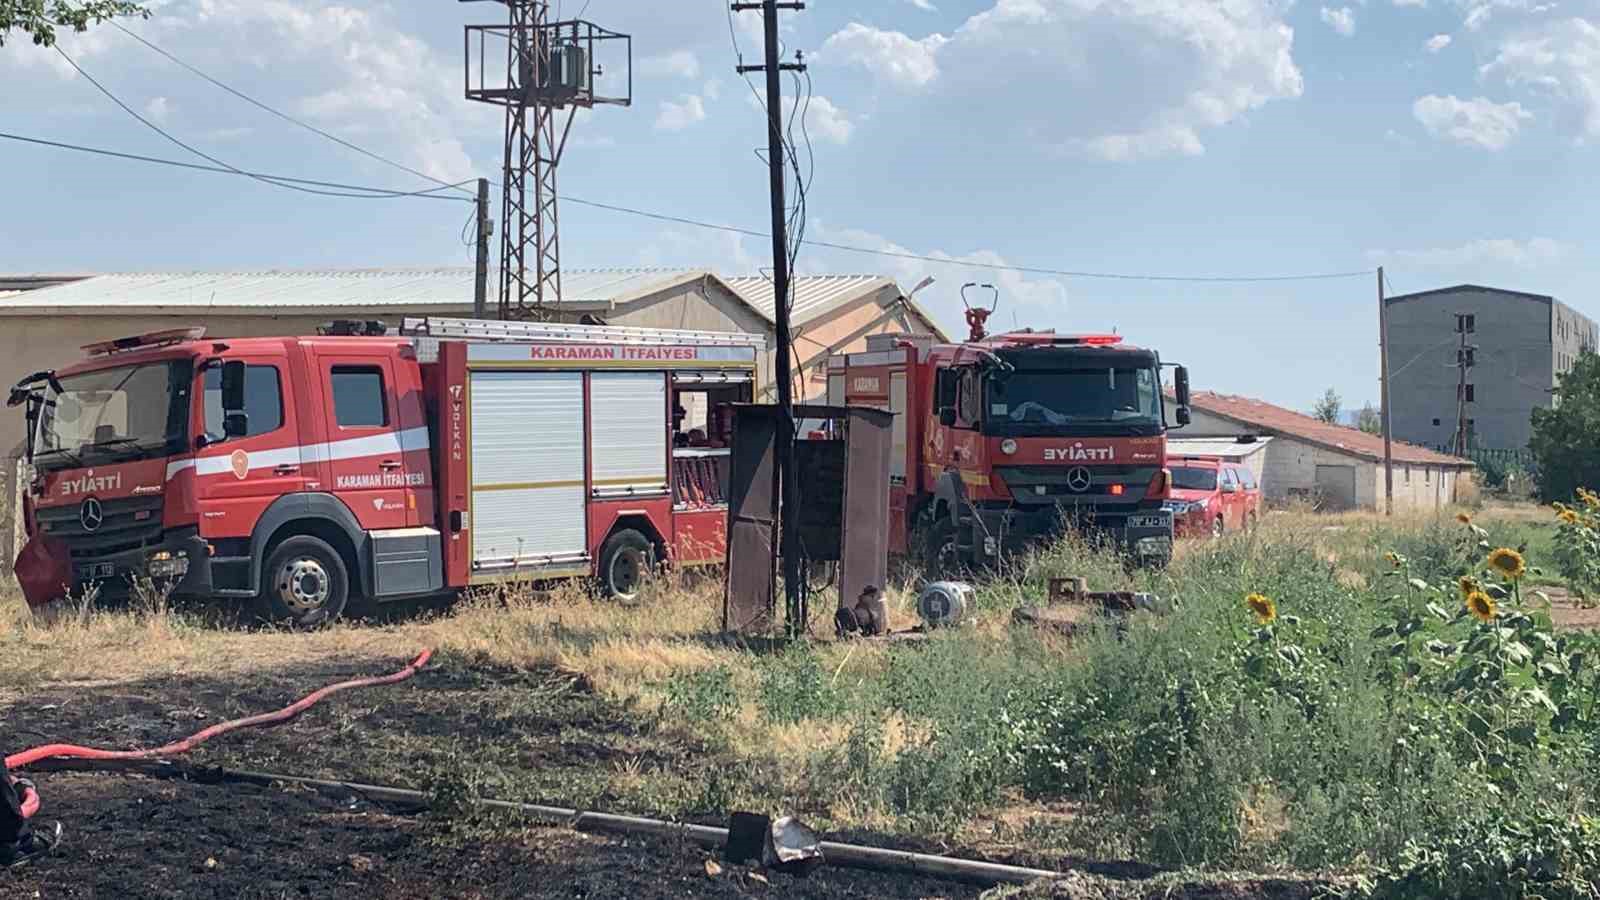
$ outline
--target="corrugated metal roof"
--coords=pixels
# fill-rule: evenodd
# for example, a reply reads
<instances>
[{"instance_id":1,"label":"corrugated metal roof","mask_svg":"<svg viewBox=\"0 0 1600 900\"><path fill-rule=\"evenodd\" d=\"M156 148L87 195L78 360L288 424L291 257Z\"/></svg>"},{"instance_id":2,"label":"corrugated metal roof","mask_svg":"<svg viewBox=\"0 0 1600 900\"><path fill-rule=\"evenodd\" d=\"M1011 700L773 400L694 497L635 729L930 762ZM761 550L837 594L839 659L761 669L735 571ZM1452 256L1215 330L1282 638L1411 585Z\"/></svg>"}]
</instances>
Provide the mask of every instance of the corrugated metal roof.
<instances>
[{"instance_id":1,"label":"corrugated metal roof","mask_svg":"<svg viewBox=\"0 0 1600 900\"><path fill-rule=\"evenodd\" d=\"M1273 439L1269 436L1265 436L1248 443L1241 443L1233 438L1184 438L1168 440L1168 457L1196 456L1201 457L1217 457L1232 460L1245 458L1263 449Z\"/></svg>"},{"instance_id":2,"label":"corrugated metal roof","mask_svg":"<svg viewBox=\"0 0 1600 900\"><path fill-rule=\"evenodd\" d=\"M1198 410L1285 437L1296 439L1338 452L1381 462L1384 457L1383 438L1349 427L1327 423L1313 417L1250 398L1197 391L1191 398L1192 406ZM1470 461L1399 441L1392 441L1392 459L1398 463L1471 468Z\"/></svg>"},{"instance_id":3,"label":"corrugated metal roof","mask_svg":"<svg viewBox=\"0 0 1600 900\"><path fill-rule=\"evenodd\" d=\"M182 272L97 275L80 281L23 292L0 301L0 313L48 309L67 309L83 313L120 313L132 308L200 308L212 310L382 307L471 309L475 271L470 267L441 267L437 268L338 270L275 270L247 272ZM710 274L699 269L599 269L563 271L563 303L622 302Z\"/></svg>"},{"instance_id":4,"label":"corrugated metal roof","mask_svg":"<svg viewBox=\"0 0 1600 900\"><path fill-rule=\"evenodd\" d=\"M894 280L878 275L807 275L794 277L792 285L794 297L790 311L791 323L801 325L835 308L894 285ZM774 287L769 277L758 275L722 279L749 304L770 320L775 318Z\"/></svg>"}]
</instances>

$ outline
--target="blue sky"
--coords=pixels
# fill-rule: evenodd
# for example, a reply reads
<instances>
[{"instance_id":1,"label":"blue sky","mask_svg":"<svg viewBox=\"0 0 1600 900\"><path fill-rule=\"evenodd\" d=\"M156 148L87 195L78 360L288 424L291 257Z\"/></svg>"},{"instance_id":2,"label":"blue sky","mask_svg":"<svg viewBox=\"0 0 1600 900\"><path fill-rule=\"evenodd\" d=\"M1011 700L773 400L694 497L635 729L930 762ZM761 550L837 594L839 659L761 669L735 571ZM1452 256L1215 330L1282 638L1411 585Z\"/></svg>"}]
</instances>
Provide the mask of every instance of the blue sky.
<instances>
[{"instance_id":1,"label":"blue sky","mask_svg":"<svg viewBox=\"0 0 1600 900\"><path fill-rule=\"evenodd\" d=\"M938 281L918 297L954 329L962 281L992 281L1002 288L1000 324L1119 332L1191 367L1196 385L1303 408L1331 384L1354 406L1376 397L1375 279L1229 284L1082 279L978 270L971 261L1068 270L1176 275L1270 275L1386 268L1400 293L1469 280L1555 295L1600 319L1592 211L1600 207L1600 3L1595 0L1300 0L892 0L840 5L822 0L783 20L786 46L806 52L815 97L806 117L815 157L808 236L952 260L932 263L813 249L801 254L802 271L879 271L909 286L930 273ZM465 203L313 197L235 178L88 157L0 141L0 164L10 175L0 202L0 272L467 264ZM372 150L451 181L499 171L501 122L494 111L462 100L462 25L501 19L498 3L285 0L165 0L135 30L221 80ZM734 67L734 39L751 59L758 53L759 13L728 14L721 0L590 0L584 17L634 36L634 106L580 117L560 174L563 194L762 230L767 222L762 113ZM293 127L216 89L111 28L61 41L83 67L171 132L237 167L410 190L431 185ZM0 50L0 131L174 158L188 157L108 102L55 55L13 38ZM568 266L701 265L738 275L767 264L767 242L568 205L562 208L563 257ZM584 3L559 0L569 17Z\"/></svg>"}]
</instances>

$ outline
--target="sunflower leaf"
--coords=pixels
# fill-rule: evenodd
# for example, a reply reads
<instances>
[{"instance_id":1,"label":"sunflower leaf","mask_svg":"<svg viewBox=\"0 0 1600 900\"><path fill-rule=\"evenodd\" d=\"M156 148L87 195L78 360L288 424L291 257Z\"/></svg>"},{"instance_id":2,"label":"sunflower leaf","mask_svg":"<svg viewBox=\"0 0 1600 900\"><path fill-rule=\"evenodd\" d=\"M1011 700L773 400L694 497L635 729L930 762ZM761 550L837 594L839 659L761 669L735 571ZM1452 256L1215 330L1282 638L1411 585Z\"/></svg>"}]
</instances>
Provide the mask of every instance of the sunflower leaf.
<instances>
[{"instance_id":1,"label":"sunflower leaf","mask_svg":"<svg viewBox=\"0 0 1600 900\"><path fill-rule=\"evenodd\" d=\"M1425 580L1417 577L1413 577L1408 580L1408 584L1413 588L1419 591L1430 591L1431 585Z\"/></svg>"},{"instance_id":2,"label":"sunflower leaf","mask_svg":"<svg viewBox=\"0 0 1600 900\"><path fill-rule=\"evenodd\" d=\"M1435 602L1428 602L1427 607L1428 611L1441 621L1448 622L1452 619L1452 614Z\"/></svg>"}]
</instances>

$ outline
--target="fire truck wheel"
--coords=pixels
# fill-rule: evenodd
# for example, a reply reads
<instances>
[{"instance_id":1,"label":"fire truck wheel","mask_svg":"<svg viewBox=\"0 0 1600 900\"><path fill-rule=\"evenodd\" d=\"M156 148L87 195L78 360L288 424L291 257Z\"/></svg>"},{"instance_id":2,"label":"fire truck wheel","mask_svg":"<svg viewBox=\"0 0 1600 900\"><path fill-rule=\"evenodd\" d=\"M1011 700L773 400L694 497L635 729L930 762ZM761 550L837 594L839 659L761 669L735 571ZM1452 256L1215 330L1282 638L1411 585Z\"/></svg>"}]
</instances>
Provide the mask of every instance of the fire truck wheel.
<instances>
[{"instance_id":1,"label":"fire truck wheel","mask_svg":"<svg viewBox=\"0 0 1600 900\"><path fill-rule=\"evenodd\" d=\"M960 552L956 526L948 518L940 517L927 529L924 551L925 576L929 582L945 580L956 577L964 568Z\"/></svg>"},{"instance_id":2,"label":"fire truck wheel","mask_svg":"<svg viewBox=\"0 0 1600 900\"><path fill-rule=\"evenodd\" d=\"M1217 515L1212 523L1211 533L1214 538L1219 538L1223 536L1225 532L1225 524L1222 515Z\"/></svg>"},{"instance_id":3,"label":"fire truck wheel","mask_svg":"<svg viewBox=\"0 0 1600 900\"><path fill-rule=\"evenodd\" d=\"M651 542L640 532L629 528L614 533L602 546L598 573L602 593L607 597L626 602L635 601L652 570L654 551Z\"/></svg>"},{"instance_id":4,"label":"fire truck wheel","mask_svg":"<svg viewBox=\"0 0 1600 900\"><path fill-rule=\"evenodd\" d=\"M262 617L269 621L289 624L298 627L313 627L337 620L348 602L349 580L347 569L339 553L319 538L301 535L287 538L272 552L263 568L263 582L259 602Z\"/></svg>"}]
</instances>

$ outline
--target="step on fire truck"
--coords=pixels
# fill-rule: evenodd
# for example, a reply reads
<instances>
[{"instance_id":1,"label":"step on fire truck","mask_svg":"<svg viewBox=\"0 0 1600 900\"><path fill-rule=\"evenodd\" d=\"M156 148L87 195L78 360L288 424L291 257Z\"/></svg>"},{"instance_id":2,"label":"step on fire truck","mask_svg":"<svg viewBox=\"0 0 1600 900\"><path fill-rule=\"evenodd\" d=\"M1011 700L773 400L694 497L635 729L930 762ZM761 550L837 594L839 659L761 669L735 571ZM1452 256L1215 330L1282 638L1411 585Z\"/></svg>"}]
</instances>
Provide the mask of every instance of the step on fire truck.
<instances>
[{"instance_id":1,"label":"step on fire truck","mask_svg":"<svg viewBox=\"0 0 1600 900\"><path fill-rule=\"evenodd\" d=\"M930 336L878 335L869 337L867 351L836 355L829 360L828 402L878 407L895 413L891 479L891 552L920 558L932 579L992 563L1031 540L1072 528L1112 537L1130 560L1160 564L1171 557L1173 517L1162 505L1170 496L1171 478L1166 466L1166 412L1159 354L1127 345L1116 335L1018 331L990 336L983 330L989 309L968 306L969 337L964 343L936 344ZM1189 422L1187 371L1179 365L1174 374L1176 424Z\"/></svg>"},{"instance_id":2,"label":"step on fire truck","mask_svg":"<svg viewBox=\"0 0 1600 900\"><path fill-rule=\"evenodd\" d=\"M112 597L139 583L165 585L176 595L247 599L266 619L308 625L336 618L350 604L427 596L500 581L593 575L605 593L630 598L656 562L685 566L723 561L730 404L751 401L761 337L729 333L428 318L406 320L396 336L377 323L336 323L311 337L207 339L202 328L153 333L87 346L88 359L58 371L32 374L11 390L10 405L25 407L29 422L28 459L33 476L24 504L29 539L14 568L34 608L92 588Z\"/></svg>"}]
</instances>

